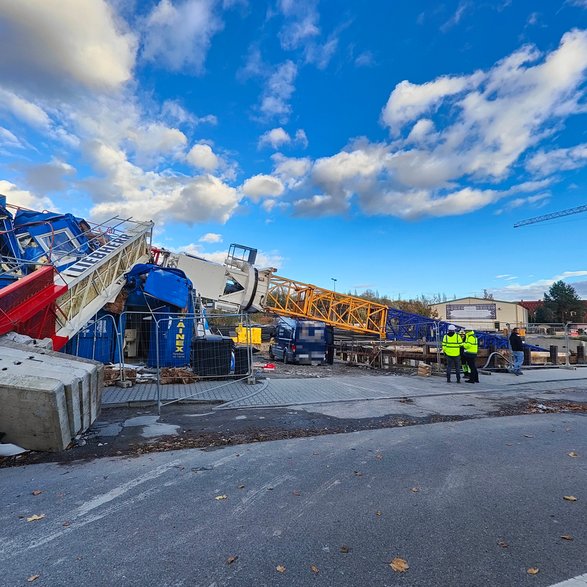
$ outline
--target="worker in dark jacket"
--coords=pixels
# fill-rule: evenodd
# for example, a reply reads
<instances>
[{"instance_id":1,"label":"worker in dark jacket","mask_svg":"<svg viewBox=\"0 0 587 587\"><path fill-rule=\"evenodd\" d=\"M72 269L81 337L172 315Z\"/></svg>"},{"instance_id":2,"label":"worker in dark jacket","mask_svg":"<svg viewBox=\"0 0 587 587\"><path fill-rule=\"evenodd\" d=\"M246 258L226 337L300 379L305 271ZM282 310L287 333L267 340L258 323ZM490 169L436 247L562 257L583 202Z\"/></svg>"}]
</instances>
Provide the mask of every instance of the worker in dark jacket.
<instances>
[{"instance_id":1,"label":"worker in dark jacket","mask_svg":"<svg viewBox=\"0 0 587 587\"><path fill-rule=\"evenodd\" d=\"M466 337L466 331L462 328L459 332L459 336L463 345L461 348L461 362L462 372L466 381L470 375L470 370L464 356L464 345Z\"/></svg>"},{"instance_id":2,"label":"worker in dark jacket","mask_svg":"<svg viewBox=\"0 0 587 587\"><path fill-rule=\"evenodd\" d=\"M448 327L448 333L443 336L442 343L442 349L446 357L446 372L447 382L451 382L451 369L454 367L457 383L461 383L460 375L461 369L461 364L460 355L463 344L460 337L457 333L456 328L453 324Z\"/></svg>"},{"instance_id":3,"label":"worker in dark jacket","mask_svg":"<svg viewBox=\"0 0 587 587\"><path fill-rule=\"evenodd\" d=\"M469 369L469 377L467 380L468 383L479 383L479 377L476 362L478 350L478 340L473 330L469 329L465 332L465 338L463 348L463 357Z\"/></svg>"},{"instance_id":4,"label":"worker in dark jacket","mask_svg":"<svg viewBox=\"0 0 587 587\"><path fill-rule=\"evenodd\" d=\"M522 375L522 371L521 369L524 359L523 345L524 343L523 339L520 337L518 328L514 328L509 338L511 348L513 357L513 363L512 372L516 375Z\"/></svg>"}]
</instances>

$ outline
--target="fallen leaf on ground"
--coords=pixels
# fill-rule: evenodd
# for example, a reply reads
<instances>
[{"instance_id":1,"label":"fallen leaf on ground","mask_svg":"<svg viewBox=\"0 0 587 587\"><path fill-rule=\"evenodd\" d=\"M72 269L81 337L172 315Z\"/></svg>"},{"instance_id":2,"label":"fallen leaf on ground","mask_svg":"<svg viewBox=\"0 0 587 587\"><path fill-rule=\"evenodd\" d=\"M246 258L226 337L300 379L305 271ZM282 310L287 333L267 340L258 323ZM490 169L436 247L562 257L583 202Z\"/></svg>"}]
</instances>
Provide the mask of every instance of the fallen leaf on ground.
<instances>
[{"instance_id":1,"label":"fallen leaf on ground","mask_svg":"<svg viewBox=\"0 0 587 587\"><path fill-rule=\"evenodd\" d=\"M271 491L275 488L271 487L267 487L268 492L269 491Z\"/></svg>"},{"instance_id":2,"label":"fallen leaf on ground","mask_svg":"<svg viewBox=\"0 0 587 587\"><path fill-rule=\"evenodd\" d=\"M362 472L358 471L354 471L353 473L354 475L359 477L363 475Z\"/></svg>"},{"instance_id":3,"label":"fallen leaf on ground","mask_svg":"<svg viewBox=\"0 0 587 587\"><path fill-rule=\"evenodd\" d=\"M233 555L235 556L229 556L226 561L226 564L229 565L233 563L238 559L238 555Z\"/></svg>"},{"instance_id":4,"label":"fallen leaf on ground","mask_svg":"<svg viewBox=\"0 0 587 587\"><path fill-rule=\"evenodd\" d=\"M534 436L530 434L524 434L524 437L529 438L533 438Z\"/></svg>"},{"instance_id":5,"label":"fallen leaf on ground","mask_svg":"<svg viewBox=\"0 0 587 587\"><path fill-rule=\"evenodd\" d=\"M563 496L563 499L569 501L573 501L571 502L577 501L577 498L575 496L569 495L567 496Z\"/></svg>"},{"instance_id":6,"label":"fallen leaf on ground","mask_svg":"<svg viewBox=\"0 0 587 587\"><path fill-rule=\"evenodd\" d=\"M527 573L531 575L535 575L539 573L539 569L534 567L532 567L527 569Z\"/></svg>"},{"instance_id":7,"label":"fallen leaf on ground","mask_svg":"<svg viewBox=\"0 0 587 587\"><path fill-rule=\"evenodd\" d=\"M401 558L395 557L389 564L392 569L396 572L406 572L409 568L407 561Z\"/></svg>"},{"instance_id":8,"label":"fallen leaf on ground","mask_svg":"<svg viewBox=\"0 0 587 587\"><path fill-rule=\"evenodd\" d=\"M32 582L36 580L41 576L37 574L38 575L33 575L27 578L28 583L29 582Z\"/></svg>"},{"instance_id":9,"label":"fallen leaf on ground","mask_svg":"<svg viewBox=\"0 0 587 587\"><path fill-rule=\"evenodd\" d=\"M498 545L503 548L507 548L509 545L505 540L501 539L497 541L497 543Z\"/></svg>"},{"instance_id":10,"label":"fallen leaf on ground","mask_svg":"<svg viewBox=\"0 0 587 587\"><path fill-rule=\"evenodd\" d=\"M574 537L569 534L565 534L561 536L561 539L569 541L572 541Z\"/></svg>"},{"instance_id":11,"label":"fallen leaf on ground","mask_svg":"<svg viewBox=\"0 0 587 587\"><path fill-rule=\"evenodd\" d=\"M345 545L342 545L340 548L340 552L344 554L348 554L350 551L351 550L349 546Z\"/></svg>"},{"instance_id":12,"label":"fallen leaf on ground","mask_svg":"<svg viewBox=\"0 0 587 587\"><path fill-rule=\"evenodd\" d=\"M276 568L276 570L280 573L284 573L286 571L286 567L282 565L278 565Z\"/></svg>"},{"instance_id":13,"label":"fallen leaf on ground","mask_svg":"<svg viewBox=\"0 0 587 587\"><path fill-rule=\"evenodd\" d=\"M239 485L238 488L240 489L244 489L245 487L245 485Z\"/></svg>"},{"instance_id":14,"label":"fallen leaf on ground","mask_svg":"<svg viewBox=\"0 0 587 587\"><path fill-rule=\"evenodd\" d=\"M33 496L37 496L41 494L42 492L43 491L36 489L38 490L33 490L32 493Z\"/></svg>"},{"instance_id":15,"label":"fallen leaf on ground","mask_svg":"<svg viewBox=\"0 0 587 587\"><path fill-rule=\"evenodd\" d=\"M513 446L513 444L511 443L506 443L506 446Z\"/></svg>"},{"instance_id":16,"label":"fallen leaf on ground","mask_svg":"<svg viewBox=\"0 0 587 587\"><path fill-rule=\"evenodd\" d=\"M63 526L64 527L69 527L71 523L70 521L66 521L62 524Z\"/></svg>"},{"instance_id":17,"label":"fallen leaf on ground","mask_svg":"<svg viewBox=\"0 0 587 587\"><path fill-rule=\"evenodd\" d=\"M382 514L382 512L380 511L376 511L375 514L377 516L381 516Z\"/></svg>"},{"instance_id":18,"label":"fallen leaf on ground","mask_svg":"<svg viewBox=\"0 0 587 587\"><path fill-rule=\"evenodd\" d=\"M320 572L317 566L315 565L311 565L310 568L313 573L318 574Z\"/></svg>"},{"instance_id":19,"label":"fallen leaf on ground","mask_svg":"<svg viewBox=\"0 0 587 587\"><path fill-rule=\"evenodd\" d=\"M219 496L215 496L215 500L223 500L227 499L227 495L217 495Z\"/></svg>"},{"instance_id":20,"label":"fallen leaf on ground","mask_svg":"<svg viewBox=\"0 0 587 587\"><path fill-rule=\"evenodd\" d=\"M576 451L572 451L568 453L568 456L574 458L578 457L578 453L574 452Z\"/></svg>"},{"instance_id":21,"label":"fallen leaf on ground","mask_svg":"<svg viewBox=\"0 0 587 587\"><path fill-rule=\"evenodd\" d=\"M421 490L417 487L412 487L411 490L413 492L418 492Z\"/></svg>"},{"instance_id":22,"label":"fallen leaf on ground","mask_svg":"<svg viewBox=\"0 0 587 587\"><path fill-rule=\"evenodd\" d=\"M300 496L301 494L302 493L298 490L293 490L292 493L294 496Z\"/></svg>"},{"instance_id":23,"label":"fallen leaf on ground","mask_svg":"<svg viewBox=\"0 0 587 587\"><path fill-rule=\"evenodd\" d=\"M383 455L379 453L375 455L375 459L377 460L381 460L383 459Z\"/></svg>"},{"instance_id":24,"label":"fallen leaf on ground","mask_svg":"<svg viewBox=\"0 0 587 587\"><path fill-rule=\"evenodd\" d=\"M26 518L27 522L31 522L41 520L41 519L45 518L45 514L42 514L38 515L36 514Z\"/></svg>"}]
</instances>

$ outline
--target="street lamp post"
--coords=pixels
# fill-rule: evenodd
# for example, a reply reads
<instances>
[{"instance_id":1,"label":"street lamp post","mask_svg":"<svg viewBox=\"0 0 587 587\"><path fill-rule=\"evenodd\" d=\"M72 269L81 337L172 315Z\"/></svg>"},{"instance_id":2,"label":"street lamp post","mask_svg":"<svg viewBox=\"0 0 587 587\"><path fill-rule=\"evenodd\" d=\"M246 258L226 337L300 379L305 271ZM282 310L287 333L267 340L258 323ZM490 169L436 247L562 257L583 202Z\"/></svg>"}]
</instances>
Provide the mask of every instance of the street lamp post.
<instances>
[{"instance_id":1,"label":"street lamp post","mask_svg":"<svg viewBox=\"0 0 587 587\"><path fill-rule=\"evenodd\" d=\"M333 291L336 292L336 285L337 279L335 278L331 278L331 279L333 282Z\"/></svg>"}]
</instances>

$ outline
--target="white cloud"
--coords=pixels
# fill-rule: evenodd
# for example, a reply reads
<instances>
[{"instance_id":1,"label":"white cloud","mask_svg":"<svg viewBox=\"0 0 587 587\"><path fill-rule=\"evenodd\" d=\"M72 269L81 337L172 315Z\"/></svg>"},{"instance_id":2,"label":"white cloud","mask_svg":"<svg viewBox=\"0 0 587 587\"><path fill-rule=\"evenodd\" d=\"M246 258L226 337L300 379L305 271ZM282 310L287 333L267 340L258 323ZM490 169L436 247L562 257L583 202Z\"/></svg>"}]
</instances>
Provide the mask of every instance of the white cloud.
<instances>
[{"instance_id":1,"label":"white cloud","mask_svg":"<svg viewBox=\"0 0 587 587\"><path fill-rule=\"evenodd\" d=\"M213 171L218 168L221 162L220 158L215 154L210 146L206 144L195 144L186 156L186 160L195 167L209 171Z\"/></svg>"},{"instance_id":2,"label":"white cloud","mask_svg":"<svg viewBox=\"0 0 587 587\"><path fill-rule=\"evenodd\" d=\"M281 30L279 36L282 48L286 50L290 50L297 49L309 40L320 35L320 29L318 26L319 15L317 11L315 0L299 0L295 1L291 0L279 0L278 6L282 13L288 20Z\"/></svg>"},{"instance_id":3,"label":"white cloud","mask_svg":"<svg viewBox=\"0 0 587 587\"><path fill-rule=\"evenodd\" d=\"M227 256L227 251L204 252L202 246L195 243L191 243L177 248L177 251L186 253L203 258L216 263L224 264ZM259 267L272 267L276 269L280 268L284 261L283 255L276 251L265 252L260 250L257 253L257 257L255 265Z\"/></svg>"},{"instance_id":4,"label":"white cloud","mask_svg":"<svg viewBox=\"0 0 587 587\"><path fill-rule=\"evenodd\" d=\"M370 51L363 51L354 59L354 63L356 67L372 67L375 63L375 59L373 53Z\"/></svg>"},{"instance_id":5,"label":"white cloud","mask_svg":"<svg viewBox=\"0 0 587 587\"><path fill-rule=\"evenodd\" d=\"M480 76L474 74L470 76L464 76L458 77L442 76L433 81L418 85L405 80L396 85L389 98L382 112L382 119L385 124L390 127L394 134L398 134L404 124L414 120L424 113L430 112L440 104L444 98L458 94L477 85Z\"/></svg>"},{"instance_id":6,"label":"white cloud","mask_svg":"<svg viewBox=\"0 0 587 587\"><path fill-rule=\"evenodd\" d=\"M287 121L291 112L291 108L289 101L295 90L294 82L297 75L297 67L292 61L288 60L278 66L267 82L261 99L260 110L263 115L268 118L275 117L283 121Z\"/></svg>"},{"instance_id":7,"label":"white cloud","mask_svg":"<svg viewBox=\"0 0 587 587\"><path fill-rule=\"evenodd\" d=\"M526 208L530 207L536 209L545 206L550 200L552 194L546 193L542 193L531 196L511 199L501 208L496 211L496 214L501 214L504 212L510 211L514 209L523 207Z\"/></svg>"},{"instance_id":8,"label":"white cloud","mask_svg":"<svg viewBox=\"0 0 587 587\"><path fill-rule=\"evenodd\" d=\"M575 277L587 276L587 270L580 270L576 271L565 271L553 277L540 279L526 284L515 283L491 291L496 299L511 300L531 300L542 299L544 294L554 282L561 280L566 282ZM572 280L569 284L573 285Z\"/></svg>"},{"instance_id":9,"label":"white cloud","mask_svg":"<svg viewBox=\"0 0 587 587\"><path fill-rule=\"evenodd\" d=\"M488 70L462 76L442 76L430 82L418 85L403 81L393 90L382 114L383 122L390 126L395 139L391 142L375 144L365 139L355 140L341 152L315 161L309 173L290 187L300 193L291 195L296 211L305 214L330 214L348 210L354 198L367 214L386 214L412 219L427 215L438 216L465 214L521 193L528 194L505 205L508 209L542 205L548 199L543 190L551 181L530 181L518 164L522 155L551 135L554 129L572 115L583 111L580 102L584 98L587 67L587 31L574 30L564 35L558 48L543 56L533 46L526 46L503 59ZM584 144L571 149L538 154L526 164L533 173L530 179L543 177L538 168L548 171L567 157L561 168L573 168L587 164Z\"/></svg>"},{"instance_id":10,"label":"white cloud","mask_svg":"<svg viewBox=\"0 0 587 587\"><path fill-rule=\"evenodd\" d=\"M89 154L96 168L104 177L87 182L98 203L92 208L92 215L102 218L118 215L131 216L137 219L162 221L169 220L189 224L209 221L226 222L237 207L240 197L237 191L212 175L189 177L145 171L127 160L125 153L103 144L94 143Z\"/></svg>"},{"instance_id":11,"label":"white cloud","mask_svg":"<svg viewBox=\"0 0 587 587\"><path fill-rule=\"evenodd\" d=\"M287 144L291 142L291 138L289 134L281 127L277 127L265 132L259 139L258 143L258 147L260 148L266 145L270 145L275 149L279 148L282 145Z\"/></svg>"},{"instance_id":12,"label":"white cloud","mask_svg":"<svg viewBox=\"0 0 587 587\"><path fill-rule=\"evenodd\" d=\"M300 186L312 167L312 161L308 158L288 158L279 153L271 155L275 165L273 173L276 176L291 190Z\"/></svg>"},{"instance_id":13,"label":"white cloud","mask_svg":"<svg viewBox=\"0 0 587 587\"><path fill-rule=\"evenodd\" d=\"M294 143L298 144L305 148L308 144L307 136L303 129L298 129L293 138L281 127L277 127L265 132L259 139L258 144L258 148L262 148L264 146L269 145L275 149L285 145L290 145Z\"/></svg>"},{"instance_id":14,"label":"white cloud","mask_svg":"<svg viewBox=\"0 0 587 587\"><path fill-rule=\"evenodd\" d=\"M27 186L32 188L33 192L44 193L51 191L66 191L68 184L67 180L75 175L76 171L74 167L67 163L58 159L55 159L50 162L42 164L35 164L27 166L24 171L24 176Z\"/></svg>"},{"instance_id":15,"label":"white cloud","mask_svg":"<svg viewBox=\"0 0 587 587\"><path fill-rule=\"evenodd\" d=\"M35 128L47 131L51 128L51 120L48 114L39 106L9 91L0 88L0 108L8 112L16 118Z\"/></svg>"},{"instance_id":16,"label":"white cloud","mask_svg":"<svg viewBox=\"0 0 587 587\"><path fill-rule=\"evenodd\" d=\"M215 233L207 233L203 235L198 239L199 242L210 243L219 243L223 242L223 239L221 234Z\"/></svg>"},{"instance_id":17,"label":"white cloud","mask_svg":"<svg viewBox=\"0 0 587 587\"><path fill-rule=\"evenodd\" d=\"M193 126L201 124L207 124L216 125L218 121L215 115L210 114L200 117L188 111L176 100L167 100L163 102L161 110L163 115L180 124L187 124Z\"/></svg>"},{"instance_id":18,"label":"white cloud","mask_svg":"<svg viewBox=\"0 0 587 587\"><path fill-rule=\"evenodd\" d=\"M148 16L145 24L143 58L160 66L165 66L173 71L188 70L193 73L200 74L203 70L205 59L213 36L223 28L223 22L216 13L215 8L217 3L213 0L185 0L173 3L169 0L161 0Z\"/></svg>"},{"instance_id":19,"label":"white cloud","mask_svg":"<svg viewBox=\"0 0 587 587\"><path fill-rule=\"evenodd\" d=\"M248 179L243 183L242 190L244 194L248 196L251 200L256 202L265 197L272 197L279 196L283 193L284 189L282 182L278 179L269 175L259 174Z\"/></svg>"},{"instance_id":20,"label":"white cloud","mask_svg":"<svg viewBox=\"0 0 587 587\"><path fill-rule=\"evenodd\" d=\"M302 129L298 129L295 134L294 140L304 148L308 147L308 141L307 136L304 130Z\"/></svg>"},{"instance_id":21,"label":"white cloud","mask_svg":"<svg viewBox=\"0 0 587 587\"><path fill-rule=\"evenodd\" d=\"M526 168L536 175L546 176L559 171L576 169L587 165L587 142L570 148L563 148L546 151L542 150L533 155L526 163Z\"/></svg>"},{"instance_id":22,"label":"white cloud","mask_svg":"<svg viewBox=\"0 0 587 587\"><path fill-rule=\"evenodd\" d=\"M0 145L3 145L14 148L23 148L24 146L22 142L18 139L16 135L7 129L0 126Z\"/></svg>"},{"instance_id":23,"label":"white cloud","mask_svg":"<svg viewBox=\"0 0 587 587\"><path fill-rule=\"evenodd\" d=\"M33 93L49 93L69 94L72 84L96 91L112 90L131 80L137 45L137 39L116 16L107 2L103 0L20 0L16 2L5 1L0 4L0 21L2 25L2 44L6 49L0 52L0 76L5 86L26 84L27 89Z\"/></svg>"},{"instance_id":24,"label":"white cloud","mask_svg":"<svg viewBox=\"0 0 587 587\"><path fill-rule=\"evenodd\" d=\"M26 190L21 190L14 184L5 180L0 180L0 194L5 195L8 203L14 206L22 207L37 210L42 210L46 209L56 211L56 209L53 203L49 198L42 196L38 196Z\"/></svg>"}]
</instances>

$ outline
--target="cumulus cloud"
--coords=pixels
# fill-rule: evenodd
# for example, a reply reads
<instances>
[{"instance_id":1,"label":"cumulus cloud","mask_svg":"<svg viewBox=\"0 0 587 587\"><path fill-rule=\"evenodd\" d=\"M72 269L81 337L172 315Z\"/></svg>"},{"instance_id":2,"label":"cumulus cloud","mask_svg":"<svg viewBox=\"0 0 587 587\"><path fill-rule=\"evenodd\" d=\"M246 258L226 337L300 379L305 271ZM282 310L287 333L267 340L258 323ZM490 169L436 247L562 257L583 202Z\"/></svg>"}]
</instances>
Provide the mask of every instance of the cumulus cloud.
<instances>
[{"instance_id":1,"label":"cumulus cloud","mask_svg":"<svg viewBox=\"0 0 587 587\"><path fill-rule=\"evenodd\" d=\"M269 175L259 174L248 179L243 183L242 190L245 195L249 197L252 201L256 202L263 198L280 196L284 192L284 187L282 183L279 179Z\"/></svg>"},{"instance_id":2,"label":"cumulus cloud","mask_svg":"<svg viewBox=\"0 0 587 587\"><path fill-rule=\"evenodd\" d=\"M223 240L222 235L221 235L217 233L207 233L203 235L198 239L199 242L210 243L221 243Z\"/></svg>"},{"instance_id":3,"label":"cumulus cloud","mask_svg":"<svg viewBox=\"0 0 587 587\"><path fill-rule=\"evenodd\" d=\"M209 171L213 171L219 167L220 163L219 157L215 154L210 146L206 144L195 144L187 154L186 159L192 166Z\"/></svg>"},{"instance_id":4,"label":"cumulus cloud","mask_svg":"<svg viewBox=\"0 0 587 587\"><path fill-rule=\"evenodd\" d=\"M20 189L14 184L5 180L0 180L0 194L6 196L8 203L14 206L38 210L49 210L56 211L56 208L53 203L48 197L42 196L38 196L29 191Z\"/></svg>"},{"instance_id":5,"label":"cumulus cloud","mask_svg":"<svg viewBox=\"0 0 587 587\"><path fill-rule=\"evenodd\" d=\"M23 174L27 185L35 192L43 194L53 191L61 191L66 190L68 184L68 180L75 175L76 171L74 167L67 163L57 159L55 159L49 163L28 165L24 170Z\"/></svg>"},{"instance_id":6,"label":"cumulus cloud","mask_svg":"<svg viewBox=\"0 0 587 587\"><path fill-rule=\"evenodd\" d=\"M3 49L0 53L0 75L4 85L23 87L34 94L39 92L61 95L67 94L73 85L96 91L116 89L131 79L136 55L137 39L116 16L106 0L20 0L16 2L0 2L0 25Z\"/></svg>"},{"instance_id":7,"label":"cumulus cloud","mask_svg":"<svg viewBox=\"0 0 587 587\"><path fill-rule=\"evenodd\" d=\"M337 214L348 210L354 199L367 214L386 214L414 220L422 216L440 216L465 214L517 195L502 211L544 204L549 196L543 191L552 180L539 180L556 169L572 169L587 164L587 153L584 145L548 152L538 151L526 161L526 174L520 164L521 155L531 151L569 117L583 110L580 105L584 97L587 68L587 31L573 30L564 35L558 48L543 56L534 46L525 46L498 62L488 70L460 76L443 76L421 85L403 81L394 88L382 112L382 122L389 127L393 141L374 144L363 138L352 141L343 151L310 163L310 170L290 186L284 177L284 184L299 192L291 195L296 213L306 215ZM287 160L277 160L277 165L285 165Z\"/></svg>"},{"instance_id":8,"label":"cumulus cloud","mask_svg":"<svg viewBox=\"0 0 587 587\"><path fill-rule=\"evenodd\" d=\"M143 58L160 66L164 66L173 71L188 70L193 73L202 73L206 56L213 36L223 28L223 23L216 11L217 3L213 0L184 0L180 2L173 3L169 0L161 0L153 9L146 19L144 35Z\"/></svg>"},{"instance_id":9,"label":"cumulus cloud","mask_svg":"<svg viewBox=\"0 0 587 587\"><path fill-rule=\"evenodd\" d=\"M258 148L261 148L265 146L270 146L277 149L284 145L299 144L305 148L308 143L306 134L303 129L298 129L293 138L281 127L278 127L265 132L259 139L258 144Z\"/></svg>"}]
</instances>

